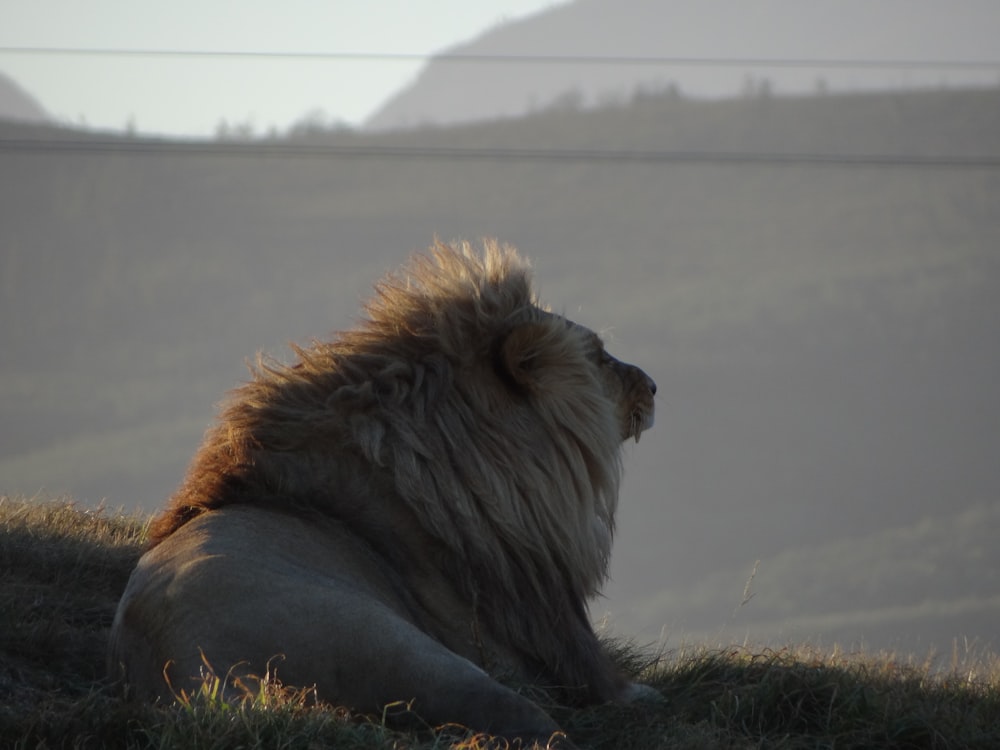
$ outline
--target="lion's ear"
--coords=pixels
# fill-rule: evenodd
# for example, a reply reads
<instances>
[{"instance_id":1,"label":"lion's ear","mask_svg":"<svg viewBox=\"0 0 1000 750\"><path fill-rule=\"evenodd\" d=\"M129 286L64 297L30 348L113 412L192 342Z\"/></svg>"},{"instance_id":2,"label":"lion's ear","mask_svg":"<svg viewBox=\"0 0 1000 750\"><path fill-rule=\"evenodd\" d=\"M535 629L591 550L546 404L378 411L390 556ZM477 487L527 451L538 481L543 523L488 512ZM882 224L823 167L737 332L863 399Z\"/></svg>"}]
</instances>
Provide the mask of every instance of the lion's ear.
<instances>
[{"instance_id":1,"label":"lion's ear","mask_svg":"<svg viewBox=\"0 0 1000 750\"><path fill-rule=\"evenodd\" d=\"M539 322L532 322L518 325L507 333L500 342L497 360L497 367L502 377L517 388L525 390L531 390L537 388L554 366L559 365L559 357L553 345L553 333L551 325Z\"/></svg>"}]
</instances>

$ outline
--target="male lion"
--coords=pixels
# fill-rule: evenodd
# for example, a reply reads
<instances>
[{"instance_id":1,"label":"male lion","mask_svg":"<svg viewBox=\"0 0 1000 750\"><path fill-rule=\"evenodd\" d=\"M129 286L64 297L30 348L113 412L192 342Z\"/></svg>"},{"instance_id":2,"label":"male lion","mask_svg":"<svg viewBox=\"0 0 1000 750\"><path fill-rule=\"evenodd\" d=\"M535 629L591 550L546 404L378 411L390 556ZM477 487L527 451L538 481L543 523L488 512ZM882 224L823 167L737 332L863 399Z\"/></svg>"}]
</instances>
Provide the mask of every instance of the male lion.
<instances>
[{"instance_id":1,"label":"male lion","mask_svg":"<svg viewBox=\"0 0 1000 750\"><path fill-rule=\"evenodd\" d=\"M284 684L315 686L321 699L370 713L401 701L430 724L454 723L502 736L546 740L559 728L537 704L501 683L552 687L563 701L578 705L630 699L644 690L626 681L600 645L588 619L586 603L606 577L619 486L621 443L653 425L655 383L641 370L610 357L596 334L540 307L532 293L528 264L511 248L488 240L483 251L439 244L378 284L363 324L331 341L296 350L297 364L260 363L251 381L235 390L203 442L181 487L152 526L150 547L139 561L119 604L111 635L110 662L136 695L168 699L209 662L222 674L263 674L271 663Z\"/></svg>"}]
</instances>

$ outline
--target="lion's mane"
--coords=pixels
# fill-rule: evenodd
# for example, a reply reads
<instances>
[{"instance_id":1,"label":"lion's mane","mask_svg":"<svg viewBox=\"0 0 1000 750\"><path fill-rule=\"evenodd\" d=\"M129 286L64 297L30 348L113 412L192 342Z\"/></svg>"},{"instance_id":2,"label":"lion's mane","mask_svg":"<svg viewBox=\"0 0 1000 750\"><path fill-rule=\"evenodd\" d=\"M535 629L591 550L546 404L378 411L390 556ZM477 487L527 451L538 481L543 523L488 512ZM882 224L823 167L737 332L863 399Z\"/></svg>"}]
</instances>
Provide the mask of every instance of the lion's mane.
<instances>
[{"instance_id":1,"label":"lion's mane","mask_svg":"<svg viewBox=\"0 0 1000 750\"><path fill-rule=\"evenodd\" d=\"M435 247L380 283L360 325L328 341L296 349L297 361L291 365L261 359L248 382L233 392L194 460L185 481L150 531L153 547L200 513L238 503L338 522L362 537L405 583L410 556L434 554L454 589L474 605L474 617L523 658L548 667L560 685L587 685L584 698L606 700L620 688L620 679L608 667L605 685L596 680L594 664L602 659L587 619L584 601L596 592L606 576L621 472L619 419L585 360L589 355L578 328L540 307L532 290L529 266L512 248L489 241L481 254L466 244Z\"/></svg>"}]
</instances>

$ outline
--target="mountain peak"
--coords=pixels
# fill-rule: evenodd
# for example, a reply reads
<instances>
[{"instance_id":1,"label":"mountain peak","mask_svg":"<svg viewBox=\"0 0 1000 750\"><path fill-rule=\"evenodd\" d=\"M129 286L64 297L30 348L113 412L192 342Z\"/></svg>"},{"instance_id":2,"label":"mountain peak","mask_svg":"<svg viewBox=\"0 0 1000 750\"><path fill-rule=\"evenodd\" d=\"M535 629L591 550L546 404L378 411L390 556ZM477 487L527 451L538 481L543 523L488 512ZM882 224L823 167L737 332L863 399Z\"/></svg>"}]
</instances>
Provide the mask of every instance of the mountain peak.
<instances>
[{"instance_id":1,"label":"mountain peak","mask_svg":"<svg viewBox=\"0 0 1000 750\"><path fill-rule=\"evenodd\" d=\"M379 131L515 117L568 100L584 107L629 97L640 90L676 88L686 96L710 98L735 97L762 85L779 94L898 89L949 85L957 87L997 85L1000 75L995 63L995 29L1000 27L1000 5L993 0L960 0L952 5L930 0L815 0L807 4L796 0L703 0L697 4L671 0L580 0L490 29L477 38L433 57L414 81L394 95L366 121L365 128ZM497 56L530 59L517 61L497 60ZM572 59L541 61L539 57Z\"/></svg>"}]
</instances>

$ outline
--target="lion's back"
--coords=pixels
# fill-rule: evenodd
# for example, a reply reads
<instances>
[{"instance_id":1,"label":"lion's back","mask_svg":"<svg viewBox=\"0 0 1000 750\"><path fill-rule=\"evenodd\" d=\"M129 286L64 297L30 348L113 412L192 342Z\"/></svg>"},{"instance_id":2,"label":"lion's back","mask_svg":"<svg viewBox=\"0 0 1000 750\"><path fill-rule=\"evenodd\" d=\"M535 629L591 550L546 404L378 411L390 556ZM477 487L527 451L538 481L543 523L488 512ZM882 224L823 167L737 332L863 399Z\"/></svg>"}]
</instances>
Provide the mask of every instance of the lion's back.
<instances>
[{"instance_id":1,"label":"lion's back","mask_svg":"<svg viewBox=\"0 0 1000 750\"><path fill-rule=\"evenodd\" d=\"M124 663L126 682L139 694L164 696L163 666L170 661L169 675L176 688L203 669L203 657L222 673L242 662L250 673L263 674L272 658L281 656L280 676L293 684L315 684L315 674L333 674L337 670L320 668L327 632L317 638L317 623L335 623L337 639L362 641L368 634L363 622L377 609L405 617L408 613L385 570L358 539L337 524L318 524L298 517L246 505L234 505L198 516L142 556L122 596L112 628L110 660L114 669Z\"/></svg>"}]
</instances>

